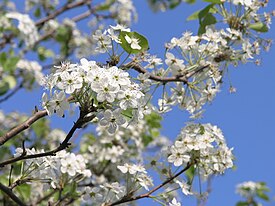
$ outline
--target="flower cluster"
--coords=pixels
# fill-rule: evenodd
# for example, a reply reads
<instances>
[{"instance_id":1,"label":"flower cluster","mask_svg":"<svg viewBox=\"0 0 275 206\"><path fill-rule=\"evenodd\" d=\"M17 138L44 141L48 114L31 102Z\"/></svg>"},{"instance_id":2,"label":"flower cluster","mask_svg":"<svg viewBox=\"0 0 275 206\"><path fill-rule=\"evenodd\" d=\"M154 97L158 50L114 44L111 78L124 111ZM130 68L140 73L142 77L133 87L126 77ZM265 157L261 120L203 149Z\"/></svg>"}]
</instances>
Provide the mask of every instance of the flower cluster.
<instances>
[{"instance_id":1,"label":"flower cluster","mask_svg":"<svg viewBox=\"0 0 275 206\"><path fill-rule=\"evenodd\" d=\"M168 156L168 162L172 163L176 166L182 166L187 165L187 163L193 162L201 175L205 178L212 174L223 173L227 169L233 167L233 162L232 147L230 150L227 146L221 130L215 126L213 126L210 124L194 124L192 123L183 128L177 140L174 145L170 149L170 153Z\"/></svg>"},{"instance_id":2,"label":"flower cluster","mask_svg":"<svg viewBox=\"0 0 275 206\"><path fill-rule=\"evenodd\" d=\"M29 11L35 7L40 4L43 4L43 7L48 9L50 8L54 8L59 4L59 0L42 0L44 1L38 0L26 0L25 3L25 11L29 12Z\"/></svg>"},{"instance_id":3,"label":"flower cluster","mask_svg":"<svg viewBox=\"0 0 275 206\"><path fill-rule=\"evenodd\" d=\"M65 151L60 151L62 152L58 152L56 156L47 156L42 158L32 159L28 159L26 162L26 167L29 173L29 177L39 179L43 179L50 184L52 188L57 188L61 185L65 183L71 183L77 180L77 178L79 182L79 175L82 179L91 177L91 171L86 168L86 161L81 154L76 155L73 153L69 153ZM36 154L43 152L44 151L37 151L33 148L31 149L25 149L27 155ZM14 156L16 157L20 156L23 152L23 148L17 148Z\"/></svg>"},{"instance_id":4,"label":"flower cluster","mask_svg":"<svg viewBox=\"0 0 275 206\"><path fill-rule=\"evenodd\" d=\"M118 181L124 178L121 174L117 169L117 165L122 165L130 159L134 159L140 162L143 162L145 149L149 147L152 149L160 148L164 146L168 146L168 140L164 137L160 138L158 129L153 127L150 122L153 118L156 119L154 115L146 115L146 120L151 116L151 120L145 121L145 120L141 120L134 124L127 125L125 124L118 128L118 130L114 134L110 134L106 129L99 124L97 128L98 134L97 136L93 136L89 135L82 137L81 147L81 151L84 152L84 156L88 161L89 166L93 169L94 184L100 184L98 180L96 175L105 181Z\"/></svg>"},{"instance_id":5,"label":"flower cluster","mask_svg":"<svg viewBox=\"0 0 275 206\"><path fill-rule=\"evenodd\" d=\"M116 201L120 199L125 195L126 191L126 187L122 185L121 186L118 182L114 182L112 183L104 183L98 187L92 187L94 188L89 187L85 187L84 190L84 194L82 197L83 204L84 203L91 205L108 205L108 203L111 203Z\"/></svg>"},{"instance_id":6,"label":"flower cluster","mask_svg":"<svg viewBox=\"0 0 275 206\"><path fill-rule=\"evenodd\" d=\"M25 80L24 83L24 87L29 88L31 87L31 83L35 80L39 85L42 85L43 76L44 76L42 72L42 68L40 64L38 62L34 61L29 61L21 59L22 60L19 60L17 64L17 68L20 69L21 73L22 73Z\"/></svg>"},{"instance_id":7,"label":"flower cluster","mask_svg":"<svg viewBox=\"0 0 275 206\"><path fill-rule=\"evenodd\" d=\"M269 189L263 182L258 182L249 181L241 183L236 186L236 193L237 193L243 197L249 199L251 199L260 194L264 194L262 193L270 190Z\"/></svg>"},{"instance_id":8,"label":"flower cluster","mask_svg":"<svg viewBox=\"0 0 275 206\"><path fill-rule=\"evenodd\" d=\"M121 24L130 25L132 21L132 19L137 19L137 15L136 10L133 4L132 0L118 0L111 6L110 10L111 14L116 18L117 22Z\"/></svg>"},{"instance_id":9,"label":"flower cluster","mask_svg":"<svg viewBox=\"0 0 275 206\"><path fill-rule=\"evenodd\" d=\"M101 31L103 30L96 30L92 37L93 41L97 42L97 45L94 52L96 54L105 53L109 53L109 51L112 47L112 42L115 42L119 44L121 43L121 39L120 41L119 36L120 31L123 31L130 32L131 30L119 24L115 26L110 26L107 30Z\"/></svg>"},{"instance_id":10,"label":"flower cluster","mask_svg":"<svg viewBox=\"0 0 275 206\"><path fill-rule=\"evenodd\" d=\"M181 206L181 203L176 200L176 198L172 198L174 199L170 202L172 203L169 203L169 206Z\"/></svg>"},{"instance_id":11,"label":"flower cluster","mask_svg":"<svg viewBox=\"0 0 275 206\"><path fill-rule=\"evenodd\" d=\"M50 92L50 99L46 93L43 94L42 103L43 107L48 110L48 114L52 114L56 112L59 116L63 116L65 110L69 109L69 104L66 98L66 93L74 97L74 101L80 104L80 106L86 107L93 103L92 107L97 107L100 120L100 125L107 127L110 133L114 133L118 125L121 125L126 122L123 116L123 111L130 109L142 110L140 106L143 100L143 94L138 84L131 81L128 73L115 66L98 66L95 61L89 61L83 58L81 59L79 64L62 63L62 65L57 67L56 71L45 78L45 86ZM112 105L111 109L103 111L100 109Z\"/></svg>"},{"instance_id":12,"label":"flower cluster","mask_svg":"<svg viewBox=\"0 0 275 206\"><path fill-rule=\"evenodd\" d=\"M10 12L6 14L6 17L11 19L15 19L19 21L18 28L21 33L22 38L25 42L27 47L33 46L35 43L35 42L39 40L39 35L36 27L34 23L29 16L29 15L16 12Z\"/></svg>"},{"instance_id":13,"label":"flower cluster","mask_svg":"<svg viewBox=\"0 0 275 206\"><path fill-rule=\"evenodd\" d=\"M272 14L268 13L259 13L259 9L265 6L267 2L248 0L250 1L236 0L234 1L223 1L225 5L220 7L215 7L218 12L216 16L221 14L226 26L222 25L222 29L215 28L214 25L201 27L201 35L194 35L190 32L186 32L179 38L172 38L170 42L165 45L167 49L165 62L168 67L164 72L158 71L158 76L166 77L171 76L175 76L179 77L184 76L189 77L188 83L183 84L177 83L171 87L171 91L167 91L159 103L161 111L170 111L169 106L175 105L179 105L180 108L185 109L191 113L193 118L200 117L202 106L207 102L211 102L219 90L224 75L227 71L228 66L232 63L235 67L240 62L245 63L253 60L255 56L259 54L262 47L266 50L270 50L271 40L266 40L260 37L255 31L266 32L271 24L271 18ZM230 6L226 6L227 3L237 5L237 7ZM255 60L256 65L260 63L260 60ZM232 11L233 7L238 11ZM214 7L215 3L209 6ZM245 9L240 9L244 6ZM237 13L237 16L233 16Z\"/></svg>"},{"instance_id":14,"label":"flower cluster","mask_svg":"<svg viewBox=\"0 0 275 206\"><path fill-rule=\"evenodd\" d=\"M193 114L201 110L203 105L207 102L211 102L219 90L225 70L219 70L224 61L227 68L230 62L235 65L240 61L245 62L254 57L252 56L259 54L259 49L260 45L258 40L251 43L248 38L245 38L241 32L237 30L229 28L220 30L215 30L209 27L208 26L205 33L200 36L194 36L189 32L185 32L181 38L174 38L167 45L168 50L165 61L168 67L165 73L166 77L170 73L174 76L190 75L191 77L186 85L176 83L169 93L168 92L163 101L168 105L177 105ZM172 52L174 51L178 51L182 54L181 58L176 57ZM199 70L206 65L208 65L203 70Z\"/></svg>"},{"instance_id":15,"label":"flower cluster","mask_svg":"<svg viewBox=\"0 0 275 206\"><path fill-rule=\"evenodd\" d=\"M149 190L148 186L153 186L153 180L148 176L146 171L144 167L142 165L130 164L126 163L122 166L117 166L118 169L124 174L128 173L133 176L131 176L131 180L127 180L127 181L131 181L133 184L130 185L128 189L128 191L133 190L131 191L135 191L139 189L139 186L143 187L144 189ZM138 187L136 184L136 183L139 185Z\"/></svg>"}]
</instances>

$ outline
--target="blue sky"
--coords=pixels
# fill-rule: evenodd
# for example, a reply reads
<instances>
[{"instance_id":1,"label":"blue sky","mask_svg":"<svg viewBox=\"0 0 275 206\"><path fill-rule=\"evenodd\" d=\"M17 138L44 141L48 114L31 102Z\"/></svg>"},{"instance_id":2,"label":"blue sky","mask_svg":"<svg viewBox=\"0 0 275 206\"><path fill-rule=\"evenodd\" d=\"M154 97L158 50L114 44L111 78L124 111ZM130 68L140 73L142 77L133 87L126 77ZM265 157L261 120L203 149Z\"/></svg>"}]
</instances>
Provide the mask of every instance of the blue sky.
<instances>
[{"instance_id":1,"label":"blue sky","mask_svg":"<svg viewBox=\"0 0 275 206\"><path fill-rule=\"evenodd\" d=\"M235 68L230 68L231 79L233 86L237 88L237 93L233 94L228 93L229 87L227 81L223 86L221 91L211 105L206 106L206 110L202 123L210 123L218 126L222 129L230 147L234 147L235 161L237 168L235 171L227 171L224 175L214 179L212 191L207 205L216 206L224 205L229 206L233 205L241 198L235 192L235 185L244 181L265 181L271 189L270 195L275 197L275 180L274 176L275 172L275 137L274 133L275 125L275 68L273 60L275 56L275 49L273 46L269 53L262 52L262 65L259 67L251 63ZM146 36L149 41L150 47L150 53L163 57L164 53L164 43L169 41L173 37L179 37L184 31L189 30L196 33L198 25L198 21L187 22L186 19L190 14L199 9L203 8L206 5L200 1L193 5L182 4L174 10L164 12L154 13L150 10L145 1L137 0L133 0L140 18L137 23L133 24L132 29ZM20 92L17 97L1 105L1 109L8 111L19 110L30 114L35 105L39 105L41 90L37 90L36 96L29 92ZM187 114L176 109L164 115L165 119L163 123L163 128L162 132L171 139L175 138L188 119ZM71 127L73 121L62 119L57 119L66 131ZM188 205L191 206L195 205L194 199L182 197L182 202L184 206ZM274 39L275 35L275 29L273 26L270 31L265 35ZM267 10L275 9L275 1L271 0ZM153 205L145 200L141 200L140 203L146 205ZM269 204L263 204L269 206L274 205L274 202Z\"/></svg>"}]
</instances>

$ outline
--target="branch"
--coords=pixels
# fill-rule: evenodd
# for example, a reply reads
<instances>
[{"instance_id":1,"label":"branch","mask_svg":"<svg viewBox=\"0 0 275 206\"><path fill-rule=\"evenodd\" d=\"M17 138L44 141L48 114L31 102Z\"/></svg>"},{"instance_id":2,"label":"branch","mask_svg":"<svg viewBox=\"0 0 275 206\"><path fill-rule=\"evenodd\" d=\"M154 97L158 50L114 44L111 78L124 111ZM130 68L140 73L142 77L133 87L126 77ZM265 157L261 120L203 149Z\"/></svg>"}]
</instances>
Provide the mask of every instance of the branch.
<instances>
[{"instance_id":1,"label":"branch","mask_svg":"<svg viewBox=\"0 0 275 206\"><path fill-rule=\"evenodd\" d=\"M130 202L136 200L145 198L149 198L151 194L158 190L167 184L171 182L177 177L183 173L190 168L193 164L194 163L188 163L186 167L179 172L173 176L169 178L165 181L159 185L148 192L144 194L133 197L127 198L127 196L123 197L122 199L117 201L117 202L112 203L109 205L107 206L111 206L118 205L123 203Z\"/></svg>"},{"instance_id":2,"label":"branch","mask_svg":"<svg viewBox=\"0 0 275 206\"><path fill-rule=\"evenodd\" d=\"M75 122L73 126L70 130L66 137L60 145L56 148L47 152L40 153L34 154L26 155L26 152L24 152L24 147L23 149L23 153L22 155L5 161L0 163L0 167L22 160L27 159L31 159L48 156L52 156L56 155L56 153L69 147L70 145L69 141L73 135L76 130L82 127L82 126L85 122L89 121L95 117L95 115L88 117L88 119L84 117L85 116L81 114L77 121Z\"/></svg>"},{"instance_id":3,"label":"branch","mask_svg":"<svg viewBox=\"0 0 275 206\"><path fill-rule=\"evenodd\" d=\"M0 184L0 190L2 191L7 195L16 203L21 206L26 206L26 204L15 195L12 190L1 183Z\"/></svg>"},{"instance_id":4,"label":"branch","mask_svg":"<svg viewBox=\"0 0 275 206\"><path fill-rule=\"evenodd\" d=\"M197 69L198 70L191 71L191 72L184 75L178 75L170 77L164 77L153 75L154 74L150 73L149 79L159 82L161 82L164 84L168 83L169 82L182 82L185 84L189 83L188 82L188 79L197 73L203 70L204 69L209 67L211 65L207 64L209 65L202 66ZM135 70L140 73L144 74L149 72L143 68L143 67L138 64L134 62L131 62L127 64L126 63L125 67L134 69Z\"/></svg>"},{"instance_id":5,"label":"branch","mask_svg":"<svg viewBox=\"0 0 275 206\"><path fill-rule=\"evenodd\" d=\"M9 188L12 190L16 187L21 185L32 181L34 179L30 178L25 178L27 179L19 179L14 182Z\"/></svg>"},{"instance_id":6,"label":"branch","mask_svg":"<svg viewBox=\"0 0 275 206\"><path fill-rule=\"evenodd\" d=\"M82 6L91 2L91 0L81 0L83 1L74 2L65 4L64 6L57 10L53 13L39 20L35 23L36 26L40 26L44 24L46 22L57 17L58 16L68 10ZM3 41L0 42L0 49L2 49L4 48L6 44L11 42L14 37L15 39L16 35L12 33L8 35L5 35L4 33ZM38 41L39 42L46 39L47 38L52 35L55 31L53 31L43 35ZM86 11L90 14L86 13L86 15L77 19L76 20L75 22L79 21L89 16L91 14L93 14L89 11ZM35 43L34 47L36 45Z\"/></svg>"},{"instance_id":7,"label":"branch","mask_svg":"<svg viewBox=\"0 0 275 206\"><path fill-rule=\"evenodd\" d=\"M91 12L92 10L90 10L85 12L84 13L72 18L72 21L77 22L78 22L88 17L92 14L94 13ZM57 31L55 30L53 30L51 31L47 33L46 33L39 38L37 42L36 40L35 46L36 45L42 41L46 39L52 35ZM95 11L97 10L95 9L93 10Z\"/></svg>"},{"instance_id":8,"label":"branch","mask_svg":"<svg viewBox=\"0 0 275 206\"><path fill-rule=\"evenodd\" d=\"M0 50L4 48L6 44L12 42L12 39L16 36L14 34L10 34L8 35L4 34L2 38L4 40L0 42Z\"/></svg>"},{"instance_id":9,"label":"branch","mask_svg":"<svg viewBox=\"0 0 275 206\"><path fill-rule=\"evenodd\" d=\"M68 10L82 6L86 4L88 4L92 1L90 0L81 0L83 1L79 1L65 4L64 6L59 9L58 9L53 13L52 13L44 18L41 19L35 23L36 26L40 26L44 24L46 22L57 17L58 16Z\"/></svg>"},{"instance_id":10,"label":"branch","mask_svg":"<svg viewBox=\"0 0 275 206\"><path fill-rule=\"evenodd\" d=\"M11 130L4 135L0 137L0 146L2 145L9 140L18 134L27 129L35 122L41 118L46 116L48 115L46 110L40 110L42 111L38 111L32 116L27 120L21 124Z\"/></svg>"},{"instance_id":11,"label":"branch","mask_svg":"<svg viewBox=\"0 0 275 206\"><path fill-rule=\"evenodd\" d=\"M23 86L23 82L24 84L23 80L18 86L14 88L11 92L1 99L0 98L0 103L4 102L5 101L6 101L20 90Z\"/></svg>"},{"instance_id":12,"label":"branch","mask_svg":"<svg viewBox=\"0 0 275 206\"><path fill-rule=\"evenodd\" d=\"M33 206L40 205L40 203L48 199L54 195L58 190L54 189L56 190L51 191L50 193L43 197L36 201L38 202L35 203L30 205Z\"/></svg>"}]
</instances>

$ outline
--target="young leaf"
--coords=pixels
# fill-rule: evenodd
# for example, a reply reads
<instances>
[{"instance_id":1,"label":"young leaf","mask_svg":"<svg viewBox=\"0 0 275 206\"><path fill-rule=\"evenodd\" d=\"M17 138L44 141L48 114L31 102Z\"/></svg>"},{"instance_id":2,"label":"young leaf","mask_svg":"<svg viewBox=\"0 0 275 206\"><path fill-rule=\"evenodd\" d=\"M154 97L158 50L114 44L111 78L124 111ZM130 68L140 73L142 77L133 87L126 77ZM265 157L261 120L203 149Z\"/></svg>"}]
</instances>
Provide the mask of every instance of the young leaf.
<instances>
[{"instance_id":1,"label":"young leaf","mask_svg":"<svg viewBox=\"0 0 275 206\"><path fill-rule=\"evenodd\" d=\"M16 86L16 80L13 76L9 75L10 76L5 76L0 82L0 96L3 95L8 92L8 91Z\"/></svg>"},{"instance_id":2,"label":"young leaf","mask_svg":"<svg viewBox=\"0 0 275 206\"><path fill-rule=\"evenodd\" d=\"M8 83L4 81L0 81L0 96L3 95L8 92L9 88L9 84Z\"/></svg>"},{"instance_id":3,"label":"young leaf","mask_svg":"<svg viewBox=\"0 0 275 206\"><path fill-rule=\"evenodd\" d=\"M190 15L187 19L187 21L195 20L199 18L199 13L202 11L200 10L199 10L195 12Z\"/></svg>"},{"instance_id":4,"label":"young leaf","mask_svg":"<svg viewBox=\"0 0 275 206\"><path fill-rule=\"evenodd\" d=\"M206 26L214 24L218 21L216 19L212 14L208 13L205 17L200 23L200 27L198 33L200 35L201 35L206 32Z\"/></svg>"},{"instance_id":5,"label":"young leaf","mask_svg":"<svg viewBox=\"0 0 275 206\"><path fill-rule=\"evenodd\" d=\"M142 141L146 148L146 145L147 147L149 143L153 141L153 137L151 135L147 135L145 134L143 135L142 136Z\"/></svg>"},{"instance_id":6,"label":"young leaf","mask_svg":"<svg viewBox=\"0 0 275 206\"><path fill-rule=\"evenodd\" d=\"M261 191L257 191L257 196L262 199L266 201L269 201L269 197L264 193Z\"/></svg>"},{"instance_id":7,"label":"young leaf","mask_svg":"<svg viewBox=\"0 0 275 206\"><path fill-rule=\"evenodd\" d=\"M15 68L16 70L16 66L18 62L20 59L19 57L13 56L11 57L9 57L3 65L3 69L6 71L10 72L14 71Z\"/></svg>"},{"instance_id":8,"label":"young leaf","mask_svg":"<svg viewBox=\"0 0 275 206\"><path fill-rule=\"evenodd\" d=\"M195 168L193 164L185 173L185 174L187 178L187 184L190 185L192 184L192 181L194 177L196 169L195 171Z\"/></svg>"},{"instance_id":9,"label":"young leaf","mask_svg":"<svg viewBox=\"0 0 275 206\"><path fill-rule=\"evenodd\" d=\"M34 12L34 16L38 18L41 17L41 9L38 7Z\"/></svg>"},{"instance_id":10,"label":"young leaf","mask_svg":"<svg viewBox=\"0 0 275 206\"><path fill-rule=\"evenodd\" d=\"M190 15L187 19L187 21L193 20L200 19L200 21L209 13L216 13L216 9L212 7L216 4L211 4L207 6L204 9L200 10L197 11Z\"/></svg>"},{"instance_id":11,"label":"young leaf","mask_svg":"<svg viewBox=\"0 0 275 206\"><path fill-rule=\"evenodd\" d=\"M2 80L8 83L10 89L13 89L16 85L17 82L16 81L15 77L11 75L9 75L7 76Z\"/></svg>"},{"instance_id":12,"label":"young leaf","mask_svg":"<svg viewBox=\"0 0 275 206\"><path fill-rule=\"evenodd\" d=\"M204 0L202 1L209 2L215 4L219 4L224 3L220 0Z\"/></svg>"},{"instance_id":13,"label":"young leaf","mask_svg":"<svg viewBox=\"0 0 275 206\"><path fill-rule=\"evenodd\" d=\"M185 0L186 3L191 4L195 3L197 1L195 0Z\"/></svg>"},{"instance_id":14,"label":"young leaf","mask_svg":"<svg viewBox=\"0 0 275 206\"><path fill-rule=\"evenodd\" d=\"M96 11L105 11L109 9L111 5L116 1L114 0L110 0L112 1L109 1L106 3L99 4L96 8Z\"/></svg>"},{"instance_id":15,"label":"young leaf","mask_svg":"<svg viewBox=\"0 0 275 206\"><path fill-rule=\"evenodd\" d=\"M250 23L249 28L258 32L260 32L265 33L263 32L268 32L269 29L268 29L267 25L261 22L256 22L258 23L251 24Z\"/></svg>"},{"instance_id":16,"label":"young leaf","mask_svg":"<svg viewBox=\"0 0 275 206\"><path fill-rule=\"evenodd\" d=\"M240 201L238 202L237 202L236 206L249 206L249 203Z\"/></svg>"},{"instance_id":17,"label":"young leaf","mask_svg":"<svg viewBox=\"0 0 275 206\"><path fill-rule=\"evenodd\" d=\"M0 65L2 65L6 62L7 58L7 56L5 52L1 52L3 53L0 53Z\"/></svg>"},{"instance_id":18,"label":"young leaf","mask_svg":"<svg viewBox=\"0 0 275 206\"><path fill-rule=\"evenodd\" d=\"M177 0L179 1L172 1L169 6L169 9L173 9L176 8L179 4L180 6L181 1Z\"/></svg>"},{"instance_id":19,"label":"young leaf","mask_svg":"<svg viewBox=\"0 0 275 206\"><path fill-rule=\"evenodd\" d=\"M142 35L136 32L129 32L121 31L119 37L121 41L121 46L127 53L132 54L136 54L149 49L149 45L147 39ZM134 49L133 47L133 43L131 42L129 42L128 37L131 39L137 40L138 45L142 48L139 49Z\"/></svg>"}]
</instances>

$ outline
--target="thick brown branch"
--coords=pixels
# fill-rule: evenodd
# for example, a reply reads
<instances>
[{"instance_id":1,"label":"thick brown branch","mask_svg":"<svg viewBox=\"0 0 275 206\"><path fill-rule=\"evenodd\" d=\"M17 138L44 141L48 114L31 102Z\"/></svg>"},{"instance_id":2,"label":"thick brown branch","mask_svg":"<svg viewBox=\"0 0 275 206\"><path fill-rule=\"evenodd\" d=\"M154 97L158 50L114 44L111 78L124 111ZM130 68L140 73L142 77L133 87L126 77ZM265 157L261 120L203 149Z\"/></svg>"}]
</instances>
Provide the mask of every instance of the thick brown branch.
<instances>
[{"instance_id":1,"label":"thick brown branch","mask_svg":"<svg viewBox=\"0 0 275 206\"><path fill-rule=\"evenodd\" d=\"M183 173L190 168L193 164L194 163L188 163L186 167L179 172L173 176L169 178L165 181L159 185L148 192L144 194L129 198L125 197L120 200L109 205L107 206L111 206L118 205L124 203L133 201L144 198L149 198L151 194L158 190L164 186L171 182L177 177Z\"/></svg>"},{"instance_id":2,"label":"thick brown branch","mask_svg":"<svg viewBox=\"0 0 275 206\"><path fill-rule=\"evenodd\" d=\"M81 126L89 120L93 119L95 116L91 115L93 116L88 117L88 120L81 115L80 115L79 119L75 122L73 126L70 130L66 137L60 145L56 148L50 151L41 153L33 154L29 155L23 154L21 156L10 159L0 163L0 167L22 160L27 159L31 159L48 156L52 156L56 155L56 153L67 148L70 144L69 142L74 133L77 129L83 127Z\"/></svg>"},{"instance_id":3,"label":"thick brown branch","mask_svg":"<svg viewBox=\"0 0 275 206\"><path fill-rule=\"evenodd\" d=\"M40 110L42 111L38 111L32 116L27 120L21 124L11 130L4 135L0 137L0 146L2 145L10 139L23 131L27 129L35 122L41 118L42 118L48 115L46 110Z\"/></svg>"},{"instance_id":4,"label":"thick brown branch","mask_svg":"<svg viewBox=\"0 0 275 206\"><path fill-rule=\"evenodd\" d=\"M208 65L204 65L206 66L202 66L193 71L184 75L178 75L170 77L165 77L157 76L151 73L150 74L149 79L159 82L161 82L164 84L170 82L182 82L185 84L189 83L188 82L188 79L200 71L201 71L206 68L210 66ZM141 66L140 65L133 62L131 62L126 65L124 65L125 67L134 69L135 70L140 73L148 73L146 69L145 69Z\"/></svg>"},{"instance_id":5,"label":"thick brown branch","mask_svg":"<svg viewBox=\"0 0 275 206\"><path fill-rule=\"evenodd\" d=\"M26 206L26 204L15 195L12 190L1 183L0 184L0 190L2 191L7 195L16 203L21 206Z\"/></svg>"},{"instance_id":6,"label":"thick brown branch","mask_svg":"<svg viewBox=\"0 0 275 206\"><path fill-rule=\"evenodd\" d=\"M81 0L83 1L78 1L70 3L65 4L64 6L58 9L54 12L44 18L41 19L34 24L37 26L43 25L46 22L57 17L58 16L68 10L82 6L91 2L91 0Z\"/></svg>"}]
</instances>

